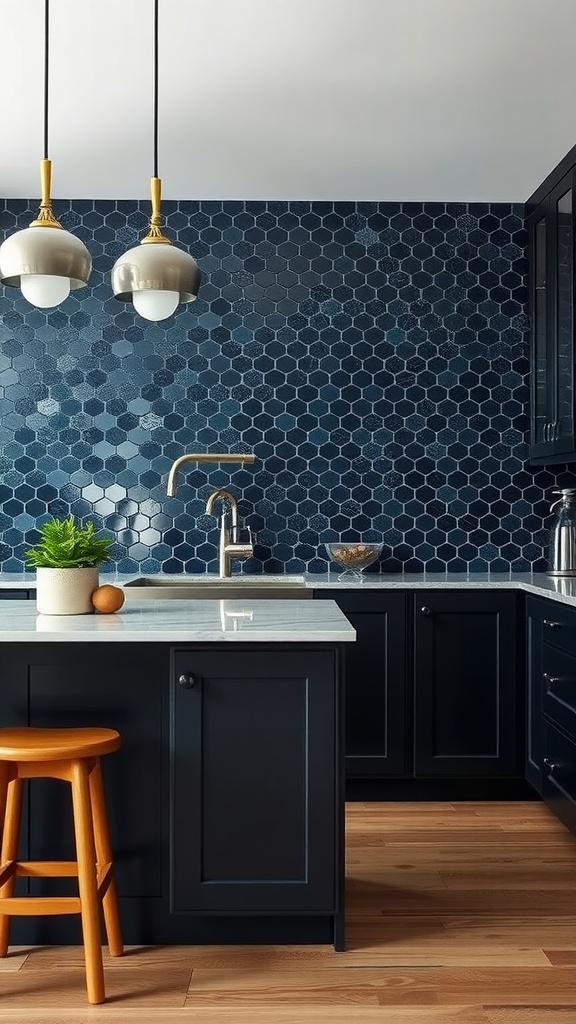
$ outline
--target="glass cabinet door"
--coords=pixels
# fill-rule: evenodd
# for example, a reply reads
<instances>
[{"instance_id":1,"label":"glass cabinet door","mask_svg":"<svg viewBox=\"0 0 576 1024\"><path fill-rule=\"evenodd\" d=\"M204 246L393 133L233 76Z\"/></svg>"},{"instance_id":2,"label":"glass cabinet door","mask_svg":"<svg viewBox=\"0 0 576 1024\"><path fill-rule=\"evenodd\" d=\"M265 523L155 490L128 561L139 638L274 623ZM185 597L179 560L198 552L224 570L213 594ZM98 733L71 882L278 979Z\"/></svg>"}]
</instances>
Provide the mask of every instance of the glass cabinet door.
<instances>
[{"instance_id":1,"label":"glass cabinet door","mask_svg":"<svg viewBox=\"0 0 576 1024\"><path fill-rule=\"evenodd\" d=\"M554 252L555 281L553 310L555 347L552 420L552 438L556 452L571 450L574 434L574 243L573 220L573 192L571 176L569 182L564 181L552 194L551 200L554 219Z\"/></svg>"},{"instance_id":2,"label":"glass cabinet door","mask_svg":"<svg viewBox=\"0 0 576 1024\"><path fill-rule=\"evenodd\" d=\"M574 251L574 216L576 209L574 194L574 174L571 170L528 217L531 331L531 460L540 464L563 462L563 456L576 452L575 378Z\"/></svg>"},{"instance_id":3,"label":"glass cabinet door","mask_svg":"<svg viewBox=\"0 0 576 1024\"><path fill-rule=\"evenodd\" d=\"M548 264L547 253L547 225L544 211L531 225L532 261L532 321L533 343L532 378L532 400L533 404L532 427L532 445L539 448L545 445L547 439L548 425L551 420L550 402L551 392L548 376L550 370L547 290L547 268Z\"/></svg>"}]
</instances>

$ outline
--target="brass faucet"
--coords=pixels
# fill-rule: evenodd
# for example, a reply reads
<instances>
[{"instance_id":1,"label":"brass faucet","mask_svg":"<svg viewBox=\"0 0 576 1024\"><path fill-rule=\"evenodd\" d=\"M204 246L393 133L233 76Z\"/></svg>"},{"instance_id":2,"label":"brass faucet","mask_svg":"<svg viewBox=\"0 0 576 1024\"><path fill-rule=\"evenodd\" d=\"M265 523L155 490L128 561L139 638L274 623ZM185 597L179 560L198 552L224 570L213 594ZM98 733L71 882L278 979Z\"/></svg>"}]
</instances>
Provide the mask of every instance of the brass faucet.
<instances>
[{"instance_id":1,"label":"brass faucet","mask_svg":"<svg viewBox=\"0 0 576 1024\"><path fill-rule=\"evenodd\" d=\"M253 555L253 545L251 532L248 527L249 540L245 542L238 541L238 511L236 499L230 492L224 489L217 489L209 495L206 506L206 514L213 514L213 506L218 499L227 503L230 509L231 519L231 527L229 531L227 524L227 512L226 507L221 515L220 522L219 553L219 577L224 578L231 577L231 563L234 558L243 559Z\"/></svg>"},{"instance_id":2,"label":"brass faucet","mask_svg":"<svg viewBox=\"0 0 576 1024\"><path fill-rule=\"evenodd\" d=\"M192 462L228 463L243 464L254 464L256 456L252 453L188 453L181 456L174 461L169 472L167 487L167 492L168 496L174 496L176 491L176 481L179 470L185 464Z\"/></svg>"}]
</instances>

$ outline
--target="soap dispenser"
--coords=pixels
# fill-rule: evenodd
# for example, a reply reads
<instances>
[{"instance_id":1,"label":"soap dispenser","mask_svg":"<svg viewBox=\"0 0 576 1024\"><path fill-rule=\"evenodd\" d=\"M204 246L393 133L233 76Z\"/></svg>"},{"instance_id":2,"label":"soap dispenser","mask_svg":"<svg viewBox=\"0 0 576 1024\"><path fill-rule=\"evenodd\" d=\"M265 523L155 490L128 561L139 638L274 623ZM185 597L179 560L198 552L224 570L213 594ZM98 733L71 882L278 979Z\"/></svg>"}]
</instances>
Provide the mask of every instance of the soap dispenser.
<instances>
[{"instance_id":1,"label":"soap dispenser","mask_svg":"<svg viewBox=\"0 0 576 1024\"><path fill-rule=\"evenodd\" d=\"M576 576L576 489L562 489L552 493L560 495L559 499L552 504L550 511L555 513L549 543L548 574L556 576Z\"/></svg>"}]
</instances>

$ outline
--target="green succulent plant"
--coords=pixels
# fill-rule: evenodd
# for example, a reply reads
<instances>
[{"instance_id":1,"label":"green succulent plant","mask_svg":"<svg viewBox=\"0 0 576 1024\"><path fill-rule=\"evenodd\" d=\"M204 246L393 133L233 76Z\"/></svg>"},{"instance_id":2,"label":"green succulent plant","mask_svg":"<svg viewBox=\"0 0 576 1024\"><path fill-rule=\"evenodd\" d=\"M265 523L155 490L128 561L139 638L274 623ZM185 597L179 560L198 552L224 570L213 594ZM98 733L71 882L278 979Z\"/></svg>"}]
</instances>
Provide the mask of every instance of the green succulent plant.
<instances>
[{"instance_id":1,"label":"green succulent plant","mask_svg":"<svg viewBox=\"0 0 576 1024\"><path fill-rule=\"evenodd\" d=\"M40 539L37 544L26 551L25 558L30 566L36 568L82 568L99 566L110 558L109 549L113 542L110 538L98 538L95 533L95 527L91 521L82 526L71 515L63 520L54 518L45 522L39 527Z\"/></svg>"}]
</instances>

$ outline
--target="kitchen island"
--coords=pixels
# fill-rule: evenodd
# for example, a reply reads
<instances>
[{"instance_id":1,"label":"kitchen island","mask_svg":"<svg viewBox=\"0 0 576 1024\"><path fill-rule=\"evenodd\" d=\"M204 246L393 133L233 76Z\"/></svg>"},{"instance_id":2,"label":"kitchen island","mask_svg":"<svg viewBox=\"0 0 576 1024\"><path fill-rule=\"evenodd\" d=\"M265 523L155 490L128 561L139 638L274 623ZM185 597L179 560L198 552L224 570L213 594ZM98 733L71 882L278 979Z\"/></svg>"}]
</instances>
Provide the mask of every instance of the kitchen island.
<instances>
[{"instance_id":1,"label":"kitchen island","mask_svg":"<svg viewBox=\"0 0 576 1024\"><path fill-rule=\"evenodd\" d=\"M97 725L119 729L123 748L103 762L124 935L126 943L185 943L332 942L339 950L344 944L343 765L342 714L344 645L355 639L355 631L333 601L130 601L117 615L39 616L33 602L6 600L0 606L1 725L64 726ZM20 859L74 859L69 796L56 780L34 780L25 814ZM79 924L73 917L13 920L14 943L75 943L80 941ZM53 892L51 879L26 882L34 893Z\"/></svg>"}]
</instances>

